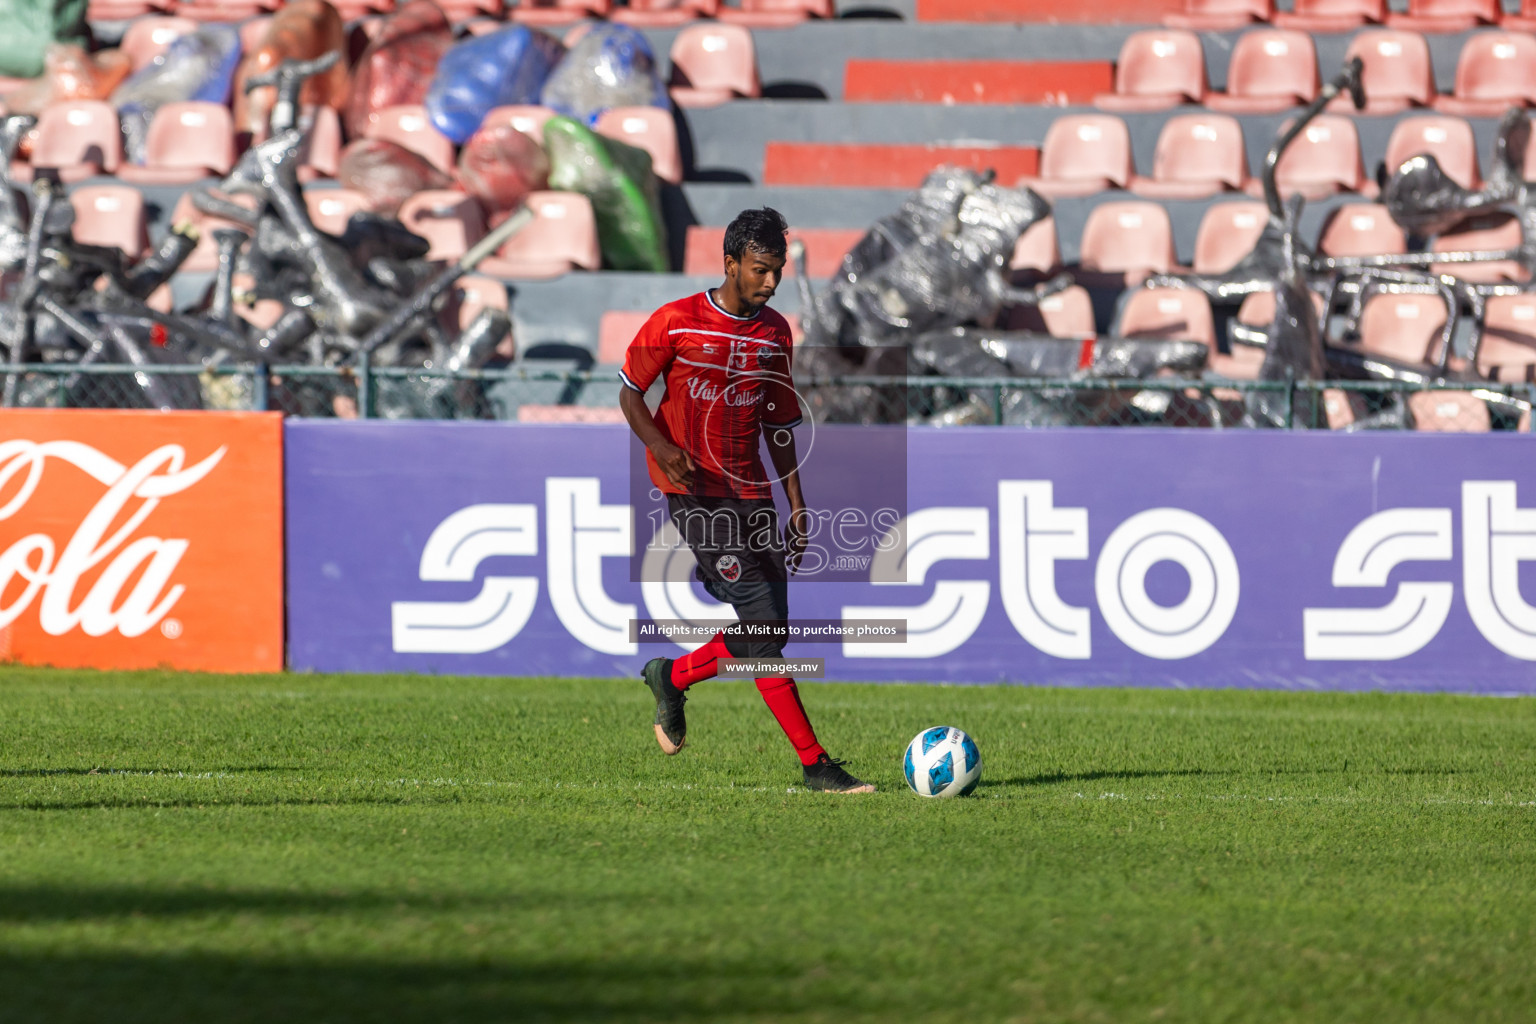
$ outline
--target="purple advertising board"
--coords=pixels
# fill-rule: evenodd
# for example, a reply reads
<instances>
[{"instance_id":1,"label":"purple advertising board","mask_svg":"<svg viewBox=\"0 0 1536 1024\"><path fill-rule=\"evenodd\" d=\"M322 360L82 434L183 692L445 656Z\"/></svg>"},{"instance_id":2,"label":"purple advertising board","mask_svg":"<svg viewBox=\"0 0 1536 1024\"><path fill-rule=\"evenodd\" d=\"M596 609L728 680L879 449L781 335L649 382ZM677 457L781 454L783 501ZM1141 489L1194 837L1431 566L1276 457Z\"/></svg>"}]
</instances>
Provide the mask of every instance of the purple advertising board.
<instances>
[{"instance_id":1,"label":"purple advertising board","mask_svg":"<svg viewBox=\"0 0 1536 1024\"><path fill-rule=\"evenodd\" d=\"M861 567L860 576L790 582L790 608L795 620L903 620L908 626L902 643L792 640L786 656L825 658L827 679L1536 693L1536 450L1530 436L1143 430L1034 430L988 427L904 431L905 503L886 535L820 533L833 561ZM729 617L690 577L687 551L629 556L652 547L666 520L631 504L636 489L628 431L623 426L291 421L286 426L287 568L291 664L299 670L632 677L649 657L679 655L685 647L670 641L634 642L634 622Z\"/></svg>"}]
</instances>

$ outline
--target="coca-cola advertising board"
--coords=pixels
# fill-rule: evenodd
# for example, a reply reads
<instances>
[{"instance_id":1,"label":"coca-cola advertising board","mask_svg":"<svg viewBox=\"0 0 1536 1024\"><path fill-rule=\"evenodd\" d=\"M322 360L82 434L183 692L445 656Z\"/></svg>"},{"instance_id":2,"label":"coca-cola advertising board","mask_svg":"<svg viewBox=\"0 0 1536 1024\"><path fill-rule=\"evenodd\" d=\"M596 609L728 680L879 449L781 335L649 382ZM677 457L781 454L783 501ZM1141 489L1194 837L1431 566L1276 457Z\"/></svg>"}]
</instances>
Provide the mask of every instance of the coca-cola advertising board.
<instances>
[{"instance_id":1,"label":"coca-cola advertising board","mask_svg":"<svg viewBox=\"0 0 1536 1024\"><path fill-rule=\"evenodd\" d=\"M0 410L0 659L43 665L121 669L162 667L229 672L276 671L283 667L282 421L279 414L68 410Z\"/></svg>"}]
</instances>

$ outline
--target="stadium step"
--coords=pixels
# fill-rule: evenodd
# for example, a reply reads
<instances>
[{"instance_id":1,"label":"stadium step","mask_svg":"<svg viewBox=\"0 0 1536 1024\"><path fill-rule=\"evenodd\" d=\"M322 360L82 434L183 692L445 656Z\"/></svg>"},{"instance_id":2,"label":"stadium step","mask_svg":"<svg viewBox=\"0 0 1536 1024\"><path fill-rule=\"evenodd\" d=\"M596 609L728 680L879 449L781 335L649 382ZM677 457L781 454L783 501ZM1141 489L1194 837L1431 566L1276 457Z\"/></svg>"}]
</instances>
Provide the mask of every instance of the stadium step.
<instances>
[{"instance_id":1,"label":"stadium step","mask_svg":"<svg viewBox=\"0 0 1536 1024\"><path fill-rule=\"evenodd\" d=\"M957 104L1040 104L1063 105L1091 102L1095 96L1113 89L1113 64L1108 61L889 60L854 58L846 63L843 99L848 102L901 102Z\"/></svg>"},{"instance_id":2,"label":"stadium step","mask_svg":"<svg viewBox=\"0 0 1536 1024\"><path fill-rule=\"evenodd\" d=\"M936 166L947 164L979 169L995 169L998 182L1010 185L1039 171L1039 149L1032 146L996 146L865 144L845 144L777 141L765 145L763 183L768 185L843 186L877 188L916 188Z\"/></svg>"}]
</instances>

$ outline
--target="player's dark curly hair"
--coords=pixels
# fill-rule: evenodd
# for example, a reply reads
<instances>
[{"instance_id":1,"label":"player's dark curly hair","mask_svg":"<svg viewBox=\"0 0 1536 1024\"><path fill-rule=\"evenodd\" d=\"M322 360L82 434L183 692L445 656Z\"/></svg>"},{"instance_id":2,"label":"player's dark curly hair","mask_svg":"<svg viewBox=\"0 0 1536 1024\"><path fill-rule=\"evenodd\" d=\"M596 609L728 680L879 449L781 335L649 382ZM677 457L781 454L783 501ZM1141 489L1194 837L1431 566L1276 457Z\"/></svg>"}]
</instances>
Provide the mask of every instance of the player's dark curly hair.
<instances>
[{"instance_id":1,"label":"player's dark curly hair","mask_svg":"<svg viewBox=\"0 0 1536 1024\"><path fill-rule=\"evenodd\" d=\"M788 228L787 221L778 211L767 207L742 211L727 227L723 246L724 254L741 261L748 250L782 258L787 252L786 232Z\"/></svg>"}]
</instances>

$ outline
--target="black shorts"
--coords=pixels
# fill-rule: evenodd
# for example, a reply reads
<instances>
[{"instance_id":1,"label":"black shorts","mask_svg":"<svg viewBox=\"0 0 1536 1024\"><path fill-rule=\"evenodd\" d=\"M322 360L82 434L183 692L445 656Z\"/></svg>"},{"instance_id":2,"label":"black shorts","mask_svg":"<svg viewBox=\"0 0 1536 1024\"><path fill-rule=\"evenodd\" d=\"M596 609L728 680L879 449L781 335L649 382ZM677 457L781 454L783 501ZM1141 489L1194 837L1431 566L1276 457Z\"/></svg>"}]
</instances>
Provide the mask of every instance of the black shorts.
<instances>
[{"instance_id":1,"label":"black shorts","mask_svg":"<svg viewBox=\"0 0 1536 1024\"><path fill-rule=\"evenodd\" d=\"M779 657L787 638L788 603L785 553L773 499L746 499L668 494L670 517L697 561L696 575L713 598L732 605L740 622L726 630L726 644L734 657ZM769 634L747 636L739 626L746 622L773 626Z\"/></svg>"}]
</instances>

